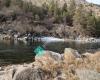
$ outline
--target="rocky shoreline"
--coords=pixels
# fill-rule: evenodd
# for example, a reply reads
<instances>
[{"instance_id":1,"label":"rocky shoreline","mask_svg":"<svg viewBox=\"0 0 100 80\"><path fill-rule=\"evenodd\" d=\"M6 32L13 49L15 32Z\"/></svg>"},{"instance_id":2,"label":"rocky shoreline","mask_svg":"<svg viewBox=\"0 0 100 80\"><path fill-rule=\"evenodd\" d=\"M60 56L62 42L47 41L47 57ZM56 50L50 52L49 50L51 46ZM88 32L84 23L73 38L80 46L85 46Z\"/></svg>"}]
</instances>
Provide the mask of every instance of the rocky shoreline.
<instances>
[{"instance_id":1,"label":"rocky shoreline","mask_svg":"<svg viewBox=\"0 0 100 80\"><path fill-rule=\"evenodd\" d=\"M63 38L49 37L44 37L46 36L39 37L35 37L35 36L30 34L29 32L29 34L25 34L21 36L21 35L22 34L18 33L13 35L5 34L0 34L0 40L15 40L22 41L26 43L28 41L26 40L36 41L41 42L39 41L46 42L53 42L57 41L61 42L59 41L64 42L65 41L66 42L70 42L68 41L72 42L85 43L95 43L100 42L100 38L90 37L80 37L80 36L74 39L68 38ZM33 38L33 36L34 36L34 37Z\"/></svg>"},{"instance_id":2,"label":"rocky shoreline","mask_svg":"<svg viewBox=\"0 0 100 80\"><path fill-rule=\"evenodd\" d=\"M14 65L4 66L0 67L0 80L99 80L100 78L100 51L93 53L86 53L82 54L82 55L77 52L77 50L74 50L70 48L65 48L65 50L63 54L56 53L51 51L45 51L44 50L43 55L40 56L36 55L35 57L35 61L32 63L26 64L22 64Z\"/></svg>"}]
</instances>

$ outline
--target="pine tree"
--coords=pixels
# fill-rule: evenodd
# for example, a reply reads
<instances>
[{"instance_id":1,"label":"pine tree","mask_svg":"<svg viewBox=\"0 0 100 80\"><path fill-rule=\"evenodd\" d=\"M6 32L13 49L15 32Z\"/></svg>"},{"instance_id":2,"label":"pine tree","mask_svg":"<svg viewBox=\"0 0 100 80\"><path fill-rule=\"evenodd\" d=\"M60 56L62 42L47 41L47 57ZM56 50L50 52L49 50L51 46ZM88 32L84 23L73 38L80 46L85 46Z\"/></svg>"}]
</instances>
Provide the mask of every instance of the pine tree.
<instances>
[{"instance_id":1,"label":"pine tree","mask_svg":"<svg viewBox=\"0 0 100 80\"><path fill-rule=\"evenodd\" d=\"M86 27L87 27L87 17L86 17L86 13L82 4L79 5L79 7L76 10L73 18L73 25L75 27L75 29L79 36L80 33L81 35L85 35L86 32L85 31L86 31ZM85 33L84 32L85 32Z\"/></svg>"},{"instance_id":2,"label":"pine tree","mask_svg":"<svg viewBox=\"0 0 100 80\"><path fill-rule=\"evenodd\" d=\"M96 31L95 32L98 37L100 37L100 17L99 17L97 18L96 19L96 25L95 29Z\"/></svg>"},{"instance_id":3,"label":"pine tree","mask_svg":"<svg viewBox=\"0 0 100 80\"><path fill-rule=\"evenodd\" d=\"M68 8L68 11L71 17L72 16L73 17L75 13L76 7L76 5L75 0L70 0L70 4Z\"/></svg>"},{"instance_id":4,"label":"pine tree","mask_svg":"<svg viewBox=\"0 0 100 80\"><path fill-rule=\"evenodd\" d=\"M4 4L6 7L10 7L11 1L12 0L4 0Z\"/></svg>"},{"instance_id":5,"label":"pine tree","mask_svg":"<svg viewBox=\"0 0 100 80\"><path fill-rule=\"evenodd\" d=\"M88 14L87 19L87 29L86 29L90 35L95 35L96 29L96 19L94 15L92 15L90 14L92 13Z\"/></svg>"},{"instance_id":6,"label":"pine tree","mask_svg":"<svg viewBox=\"0 0 100 80\"><path fill-rule=\"evenodd\" d=\"M68 7L68 13L69 15L67 17L67 21L69 26L73 26L73 18L75 14L76 9L76 5L75 0L70 0L70 3Z\"/></svg>"}]
</instances>

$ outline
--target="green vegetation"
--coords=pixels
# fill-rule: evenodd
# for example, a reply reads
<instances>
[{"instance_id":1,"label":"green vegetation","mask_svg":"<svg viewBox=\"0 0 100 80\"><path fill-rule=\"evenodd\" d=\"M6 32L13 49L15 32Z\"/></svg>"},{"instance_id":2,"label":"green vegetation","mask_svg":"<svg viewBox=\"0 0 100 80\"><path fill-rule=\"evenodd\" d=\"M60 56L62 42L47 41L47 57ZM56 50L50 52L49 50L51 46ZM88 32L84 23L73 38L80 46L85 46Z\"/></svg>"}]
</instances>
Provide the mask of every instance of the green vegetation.
<instances>
[{"instance_id":1,"label":"green vegetation","mask_svg":"<svg viewBox=\"0 0 100 80\"><path fill-rule=\"evenodd\" d=\"M77 31L78 30L77 32L79 32L79 34L83 34L84 36L87 35L91 35L89 36L96 34L94 33L95 31L95 25L96 27L95 22L95 16L91 14L91 11L88 12L85 10L83 5L81 5L77 8L79 9L76 9L73 19L73 24Z\"/></svg>"},{"instance_id":2,"label":"green vegetation","mask_svg":"<svg viewBox=\"0 0 100 80\"><path fill-rule=\"evenodd\" d=\"M2 9L4 7L10 7L11 3L11 0L0 0L0 9Z\"/></svg>"},{"instance_id":3,"label":"green vegetation","mask_svg":"<svg viewBox=\"0 0 100 80\"><path fill-rule=\"evenodd\" d=\"M11 3L11 0L4 0L4 5L7 7L9 7Z\"/></svg>"},{"instance_id":4,"label":"green vegetation","mask_svg":"<svg viewBox=\"0 0 100 80\"><path fill-rule=\"evenodd\" d=\"M33 20L42 21L45 19L53 18L54 22L53 20L53 23L62 24L60 23L67 25L71 27L75 27L73 28L74 30L72 31L75 31L77 35L81 35L86 36L86 35L93 36L99 36L100 34L100 17L97 18L95 15L96 14L93 14L92 10L88 11L90 10L87 11L83 4L77 5L76 5L74 0L72 0L70 1L70 5L67 5L67 3L63 3L65 4L61 7L59 5L57 1L52 0L49 2L48 3L44 2L41 7L37 6L32 4L32 2L26 2L22 0L4 0L0 3L0 7L3 7L4 6L8 8L8 7L13 6L18 6L16 7L25 14L30 13L32 13L33 19ZM93 6L92 4L92 7L90 3L90 5L92 8Z\"/></svg>"},{"instance_id":5,"label":"green vegetation","mask_svg":"<svg viewBox=\"0 0 100 80\"><path fill-rule=\"evenodd\" d=\"M97 31L95 31L97 36L99 37L100 35L100 18L99 16L96 20L96 28L95 26L96 30Z\"/></svg>"}]
</instances>

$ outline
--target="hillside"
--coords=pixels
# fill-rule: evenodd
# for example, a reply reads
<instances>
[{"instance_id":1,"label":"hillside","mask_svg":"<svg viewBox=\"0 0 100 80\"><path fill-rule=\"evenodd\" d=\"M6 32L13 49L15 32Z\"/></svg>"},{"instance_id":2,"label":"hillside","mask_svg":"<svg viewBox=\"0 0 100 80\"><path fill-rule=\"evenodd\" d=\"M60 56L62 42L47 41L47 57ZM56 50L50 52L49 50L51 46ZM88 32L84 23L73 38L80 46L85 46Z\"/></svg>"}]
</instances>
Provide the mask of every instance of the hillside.
<instances>
[{"instance_id":1,"label":"hillside","mask_svg":"<svg viewBox=\"0 0 100 80\"><path fill-rule=\"evenodd\" d=\"M75 1L77 5L82 4L86 7L87 10L92 9L93 12L98 16L100 16L100 6L95 4L92 4L94 6L91 7L91 3L89 3L85 0L75 0ZM52 0L22 0L25 1L30 2L30 1L34 4L32 5L42 6L42 4L46 2L47 3L48 3ZM70 5L70 1L73 1L71 0L53 0L58 3L60 7L61 6L65 4L63 3L68 3L66 4Z\"/></svg>"},{"instance_id":2,"label":"hillside","mask_svg":"<svg viewBox=\"0 0 100 80\"><path fill-rule=\"evenodd\" d=\"M22 0L1 0L0 3L0 29L9 30L9 29L22 33L30 32L35 33L41 35L51 36L62 37L76 37L80 35L85 36L100 36L100 16L100 7L99 5L91 4L87 2L84 0L51 0L53 1L49 0Z\"/></svg>"}]
</instances>

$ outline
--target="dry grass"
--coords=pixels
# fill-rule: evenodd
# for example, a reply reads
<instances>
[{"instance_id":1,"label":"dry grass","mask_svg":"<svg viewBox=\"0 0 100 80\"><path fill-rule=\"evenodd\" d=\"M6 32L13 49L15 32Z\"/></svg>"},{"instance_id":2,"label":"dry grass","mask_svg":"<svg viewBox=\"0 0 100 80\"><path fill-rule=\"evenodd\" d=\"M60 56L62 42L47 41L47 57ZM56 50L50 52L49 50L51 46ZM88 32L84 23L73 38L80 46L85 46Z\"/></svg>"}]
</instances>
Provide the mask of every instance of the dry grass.
<instances>
[{"instance_id":1,"label":"dry grass","mask_svg":"<svg viewBox=\"0 0 100 80\"><path fill-rule=\"evenodd\" d=\"M53 59L49 57L47 63L43 64L42 64L41 68L44 70L51 72L52 76L52 80L54 80L55 77L57 77L58 73L63 76L63 79L61 80L79 80L79 78L76 73L76 69L81 69L79 70L84 69L94 70L97 71L99 74L100 70L100 62L99 64L100 60L99 57L100 59L100 52L96 52L95 54L87 55L83 58L79 58L74 60L75 61L71 61L71 63L68 63L64 61L66 60L60 61L58 62L53 60Z\"/></svg>"}]
</instances>

